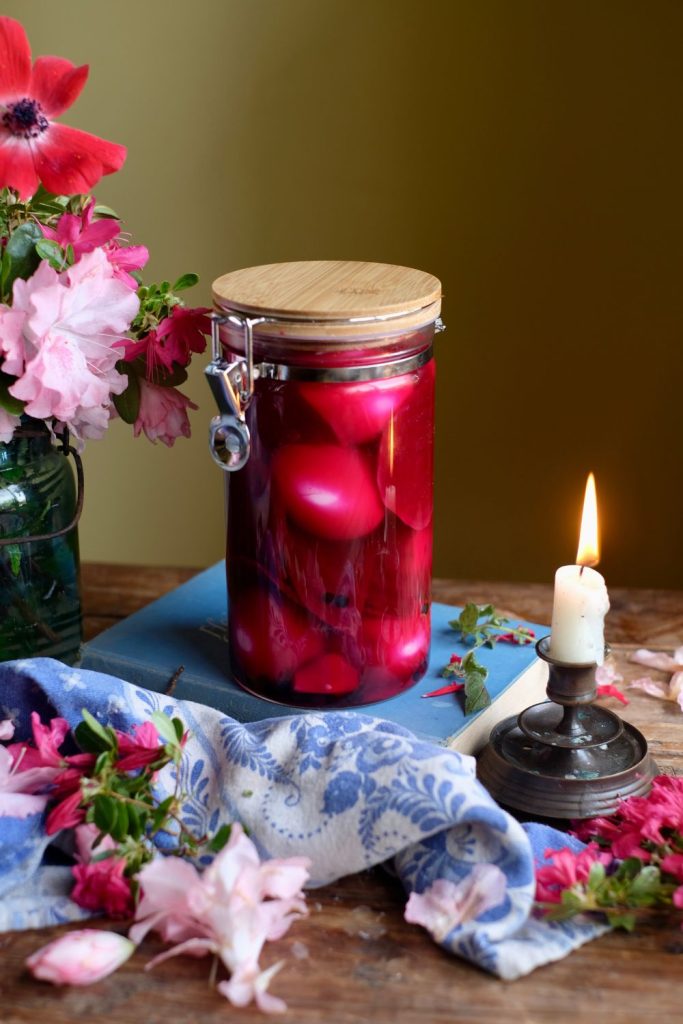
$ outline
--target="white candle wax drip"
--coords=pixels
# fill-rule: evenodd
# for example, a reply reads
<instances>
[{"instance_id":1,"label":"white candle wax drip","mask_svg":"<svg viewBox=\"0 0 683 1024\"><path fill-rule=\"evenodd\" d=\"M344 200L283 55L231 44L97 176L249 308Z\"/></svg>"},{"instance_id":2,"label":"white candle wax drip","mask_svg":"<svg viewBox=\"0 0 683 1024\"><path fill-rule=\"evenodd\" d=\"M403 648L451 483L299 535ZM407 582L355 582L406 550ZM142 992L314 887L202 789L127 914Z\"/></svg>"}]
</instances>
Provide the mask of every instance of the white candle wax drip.
<instances>
[{"instance_id":1,"label":"white candle wax drip","mask_svg":"<svg viewBox=\"0 0 683 1024\"><path fill-rule=\"evenodd\" d=\"M604 618L609 608L609 600L604 577L593 569L577 565L561 566L556 573L550 647L550 655L557 660L571 664L604 663Z\"/></svg>"}]
</instances>

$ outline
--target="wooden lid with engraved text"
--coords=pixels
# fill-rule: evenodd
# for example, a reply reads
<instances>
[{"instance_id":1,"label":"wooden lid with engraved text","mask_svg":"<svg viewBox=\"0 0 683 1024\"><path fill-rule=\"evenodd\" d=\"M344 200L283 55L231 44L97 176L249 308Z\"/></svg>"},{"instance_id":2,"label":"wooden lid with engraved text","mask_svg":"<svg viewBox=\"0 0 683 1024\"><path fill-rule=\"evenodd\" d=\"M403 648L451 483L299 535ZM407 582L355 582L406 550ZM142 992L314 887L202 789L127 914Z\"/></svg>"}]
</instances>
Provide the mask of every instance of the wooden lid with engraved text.
<instances>
[{"instance_id":1,"label":"wooden lid with engraved text","mask_svg":"<svg viewBox=\"0 0 683 1024\"><path fill-rule=\"evenodd\" d=\"M222 276L213 282L213 298L219 312L234 312L250 318L267 318L268 322L259 325L257 333L280 337L343 338L374 337L417 329L435 320L441 311L441 283L435 276L420 270L386 264L355 261L300 261L264 265L237 270Z\"/></svg>"}]
</instances>

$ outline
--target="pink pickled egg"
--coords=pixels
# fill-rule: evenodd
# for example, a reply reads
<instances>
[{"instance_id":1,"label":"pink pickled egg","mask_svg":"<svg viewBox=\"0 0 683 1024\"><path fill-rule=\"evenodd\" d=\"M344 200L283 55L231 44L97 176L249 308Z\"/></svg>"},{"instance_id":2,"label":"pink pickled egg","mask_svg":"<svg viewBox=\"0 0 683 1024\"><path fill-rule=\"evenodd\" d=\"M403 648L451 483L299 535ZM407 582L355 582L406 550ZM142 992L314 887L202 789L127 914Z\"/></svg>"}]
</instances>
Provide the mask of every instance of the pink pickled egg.
<instances>
[{"instance_id":1,"label":"pink pickled egg","mask_svg":"<svg viewBox=\"0 0 683 1024\"><path fill-rule=\"evenodd\" d=\"M229 613L230 643L234 654L240 665L251 679L265 678L279 684L292 677L300 665L320 655L324 648L322 635L294 608L266 591L252 590L234 597Z\"/></svg>"},{"instance_id":2,"label":"pink pickled egg","mask_svg":"<svg viewBox=\"0 0 683 1024\"><path fill-rule=\"evenodd\" d=\"M290 520L279 536L282 552L282 560L286 578L302 604L327 624L336 628L351 628L355 619L359 618L358 607L363 597L363 564L365 550L363 541L338 541L322 540L300 530Z\"/></svg>"},{"instance_id":3,"label":"pink pickled egg","mask_svg":"<svg viewBox=\"0 0 683 1024\"><path fill-rule=\"evenodd\" d=\"M393 512L408 526L420 531L431 522L433 509L433 447L434 361L432 360L419 370L420 380L385 429L380 443L377 476L379 492L387 509Z\"/></svg>"},{"instance_id":4,"label":"pink pickled egg","mask_svg":"<svg viewBox=\"0 0 683 1024\"><path fill-rule=\"evenodd\" d=\"M377 527L384 515L384 509L378 495L375 481L366 457L355 449L325 444L294 444L283 446L274 454L272 464L273 480L287 512L299 526L316 536L332 540L348 540L364 536Z\"/></svg>"},{"instance_id":5,"label":"pink pickled egg","mask_svg":"<svg viewBox=\"0 0 683 1024\"><path fill-rule=\"evenodd\" d=\"M262 379L257 382L255 398L247 410L247 421L252 433L252 440L257 434L262 446L270 452L276 449L284 443L306 442L310 441L335 443L335 435L326 419L320 416L311 405L301 400L298 393L298 386L291 383Z\"/></svg>"},{"instance_id":6,"label":"pink pickled egg","mask_svg":"<svg viewBox=\"0 0 683 1024\"><path fill-rule=\"evenodd\" d=\"M301 384L299 393L330 425L340 441L349 444L363 444L372 440L380 434L391 415L406 400L417 379L413 372L392 378L361 382L348 383L344 382L336 383L317 382Z\"/></svg>"},{"instance_id":7,"label":"pink pickled egg","mask_svg":"<svg viewBox=\"0 0 683 1024\"><path fill-rule=\"evenodd\" d=\"M362 612L378 618L387 612L401 618L409 618L427 610L431 599L432 523L420 530L412 530L390 513L384 532L379 530L366 542L367 550L366 564L367 573Z\"/></svg>"},{"instance_id":8,"label":"pink pickled egg","mask_svg":"<svg viewBox=\"0 0 683 1024\"><path fill-rule=\"evenodd\" d=\"M365 620L363 630L364 644L368 668L380 667L401 678L410 677L425 665L429 652L430 630L429 616L419 615L407 618L385 615L381 618Z\"/></svg>"},{"instance_id":9,"label":"pink pickled egg","mask_svg":"<svg viewBox=\"0 0 683 1024\"><path fill-rule=\"evenodd\" d=\"M358 671L338 653L328 653L308 663L295 672L293 684L293 690L299 693L339 696L353 692L359 685L360 676Z\"/></svg>"}]
</instances>

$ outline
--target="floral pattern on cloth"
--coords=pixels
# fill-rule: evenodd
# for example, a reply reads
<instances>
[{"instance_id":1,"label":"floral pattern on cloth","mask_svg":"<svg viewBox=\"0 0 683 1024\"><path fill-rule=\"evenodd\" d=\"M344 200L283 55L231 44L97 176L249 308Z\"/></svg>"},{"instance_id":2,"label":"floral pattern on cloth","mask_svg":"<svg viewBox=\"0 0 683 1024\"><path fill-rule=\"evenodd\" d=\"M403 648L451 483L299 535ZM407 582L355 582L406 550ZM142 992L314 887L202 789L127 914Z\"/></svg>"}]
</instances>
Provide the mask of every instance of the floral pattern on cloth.
<instances>
[{"instance_id":1,"label":"floral pattern on cloth","mask_svg":"<svg viewBox=\"0 0 683 1024\"><path fill-rule=\"evenodd\" d=\"M398 725L352 711L313 713L243 725L213 709L141 689L105 674L74 669L47 658L0 663L0 718L14 721L16 739L30 735L30 713L36 710L44 722L58 714L75 726L85 706L97 719L125 732L157 711L180 717L191 734L182 765L183 817L190 828L209 833L224 821L241 820L262 857L311 857L311 887L384 863L397 873L407 892L423 893L439 878L458 884L478 864L493 865L505 874L505 898L473 920L460 923L442 938L441 945L505 979L513 979L562 956L606 929L585 920L559 924L531 917L535 890L534 859L550 846L567 845L568 837L544 826L524 826L498 807L474 776L474 759L420 740ZM83 919L84 911L67 898L73 880L69 868L51 866L52 850L41 813L22 818L0 817L0 929L30 928Z\"/></svg>"}]
</instances>

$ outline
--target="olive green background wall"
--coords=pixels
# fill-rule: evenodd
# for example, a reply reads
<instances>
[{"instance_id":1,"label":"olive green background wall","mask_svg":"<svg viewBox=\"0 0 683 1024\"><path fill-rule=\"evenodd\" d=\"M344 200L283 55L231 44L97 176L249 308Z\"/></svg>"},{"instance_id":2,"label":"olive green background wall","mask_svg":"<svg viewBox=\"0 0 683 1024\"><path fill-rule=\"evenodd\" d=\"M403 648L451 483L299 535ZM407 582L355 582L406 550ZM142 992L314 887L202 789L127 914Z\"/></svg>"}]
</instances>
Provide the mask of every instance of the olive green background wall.
<instances>
[{"instance_id":1,"label":"olive green background wall","mask_svg":"<svg viewBox=\"0 0 683 1024\"><path fill-rule=\"evenodd\" d=\"M682 360L683 122L683 5L677 0L351 0L117 0L113 4L79 0L6 2L2 11L24 21L36 54L52 53L92 65L84 95L62 120L129 146L127 166L97 189L98 198L120 210L134 239L151 247L150 280L194 269L203 277L193 301L207 303L211 278L236 267L289 259L352 258L415 265L442 278L447 331L438 342L435 576L550 580L556 565L573 561L586 471L596 471L603 528L603 571L611 585L683 586ZM193 437L169 450L138 439L120 422L87 449L87 498L81 533L84 559L203 566L222 556L222 475L207 456L206 425L213 412L200 358L186 390L201 407L193 416Z\"/></svg>"}]
</instances>

